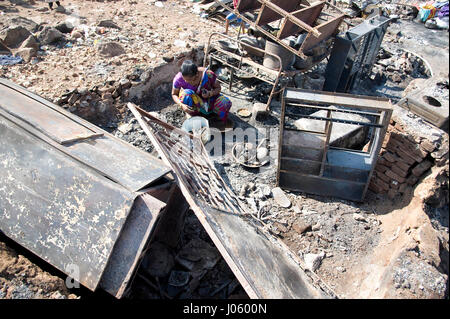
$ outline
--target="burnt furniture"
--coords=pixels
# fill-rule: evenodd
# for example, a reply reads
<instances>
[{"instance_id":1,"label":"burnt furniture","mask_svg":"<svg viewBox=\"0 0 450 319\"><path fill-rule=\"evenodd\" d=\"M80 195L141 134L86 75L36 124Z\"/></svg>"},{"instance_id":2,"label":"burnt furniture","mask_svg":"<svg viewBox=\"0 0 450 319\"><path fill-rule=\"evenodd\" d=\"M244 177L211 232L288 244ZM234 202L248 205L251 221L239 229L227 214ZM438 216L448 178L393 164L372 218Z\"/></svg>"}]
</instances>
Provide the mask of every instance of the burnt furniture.
<instances>
[{"instance_id":1,"label":"burnt furniture","mask_svg":"<svg viewBox=\"0 0 450 319\"><path fill-rule=\"evenodd\" d=\"M287 88L284 92L282 100L282 107L279 140L279 151L277 175L277 185L285 189L327 196L333 196L356 201L362 201L365 196L389 122L392 112L390 101L386 99L381 98L344 94L334 94L326 92ZM330 141L335 123L357 126L368 126L371 131L368 152L353 149L339 148L330 146ZM354 120L350 117L344 118L337 116L341 113L366 117L369 121ZM311 110L320 110L324 115L311 114ZM314 120L316 129L311 129L310 125Z\"/></svg>"}]
</instances>

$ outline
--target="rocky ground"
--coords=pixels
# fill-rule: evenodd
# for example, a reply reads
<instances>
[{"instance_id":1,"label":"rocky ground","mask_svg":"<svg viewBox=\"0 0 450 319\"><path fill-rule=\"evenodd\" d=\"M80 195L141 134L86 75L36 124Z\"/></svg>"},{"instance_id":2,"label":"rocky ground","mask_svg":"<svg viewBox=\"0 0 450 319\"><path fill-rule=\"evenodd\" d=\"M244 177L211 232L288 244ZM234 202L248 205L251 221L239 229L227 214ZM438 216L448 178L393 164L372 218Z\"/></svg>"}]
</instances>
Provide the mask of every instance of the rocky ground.
<instances>
[{"instance_id":1,"label":"rocky ground","mask_svg":"<svg viewBox=\"0 0 450 319\"><path fill-rule=\"evenodd\" d=\"M283 208L269 190L275 187L276 160L258 169L250 169L236 163L230 154L232 142L226 141L227 151L212 158L224 179L249 207L260 211L266 228L275 236L279 236L296 254L342 298L448 298L448 201L430 200L445 183L437 183L443 175L448 177L448 169L432 168L422 188L410 189L394 200L369 192L363 204L294 192L285 192L291 204ZM14 53L22 52L25 63L0 67L0 76L7 78L78 114L84 103L82 99L72 104L68 100L76 93L82 96L95 93L100 101L110 101L109 108L114 115L113 121L99 123L118 137L146 151L156 154L151 143L131 114L125 109L123 100L113 96L118 88L109 83L120 83L121 90L137 83L144 71L165 62L169 63L188 50L205 44L211 31L223 31L223 25L200 17L194 3L180 0L158 1L88 1L63 1L64 12L46 10L46 4L39 1L0 1L0 32L20 20L29 33L21 31L27 39L32 35L42 43L35 53L21 43L7 48ZM192 212L187 215L182 244L177 252L161 247L167 265L162 282L157 282L151 272L135 281L130 298L224 298L245 297L245 293ZM69 291L64 286L65 277L42 265L38 266L16 251L21 249L0 238L0 298L95 298L95 294L79 290ZM429 71L421 59L392 45L401 42L402 34L395 30L387 34L365 92L398 100L404 90L413 79L429 77ZM238 128L258 129L261 135L270 139L270 150L276 159L280 106L279 99L273 102L271 115L258 117L254 124L235 114L239 108L251 109L254 102L266 102L270 87L264 84L241 80L232 91L223 90L233 100L232 119ZM179 128L185 119L183 112L173 105L170 95L170 83L159 85L157 93L140 101L140 106ZM173 259L184 249L189 251L190 245L203 247L211 262L200 266L204 272L188 290L185 285L169 285L169 280L183 282L187 271ZM294 77L292 84L302 88L321 89L325 62L308 72ZM403 20L408 20L409 11L405 10ZM53 26L58 32L48 31ZM67 101L60 102L65 95ZM396 90L382 90L388 87Z\"/></svg>"}]
</instances>

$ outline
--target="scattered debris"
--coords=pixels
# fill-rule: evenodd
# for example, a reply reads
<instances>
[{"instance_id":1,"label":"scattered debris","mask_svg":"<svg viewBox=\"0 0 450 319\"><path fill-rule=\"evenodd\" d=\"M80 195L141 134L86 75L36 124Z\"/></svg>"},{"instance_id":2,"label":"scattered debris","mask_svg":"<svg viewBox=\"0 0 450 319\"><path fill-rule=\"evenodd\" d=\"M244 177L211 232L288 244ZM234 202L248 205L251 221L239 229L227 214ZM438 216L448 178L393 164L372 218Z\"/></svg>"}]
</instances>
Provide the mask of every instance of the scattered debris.
<instances>
[{"instance_id":1,"label":"scattered debris","mask_svg":"<svg viewBox=\"0 0 450 319\"><path fill-rule=\"evenodd\" d=\"M322 252L319 254L308 254L304 255L304 260L306 268L314 272L319 268L321 263L325 256L325 254L326 253Z\"/></svg>"},{"instance_id":2,"label":"scattered debris","mask_svg":"<svg viewBox=\"0 0 450 319\"><path fill-rule=\"evenodd\" d=\"M281 188L277 187L272 189L272 194L274 198L278 205L279 205L282 207L287 208L291 206L291 202L287 196L285 194Z\"/></svg>"}]
</instances>

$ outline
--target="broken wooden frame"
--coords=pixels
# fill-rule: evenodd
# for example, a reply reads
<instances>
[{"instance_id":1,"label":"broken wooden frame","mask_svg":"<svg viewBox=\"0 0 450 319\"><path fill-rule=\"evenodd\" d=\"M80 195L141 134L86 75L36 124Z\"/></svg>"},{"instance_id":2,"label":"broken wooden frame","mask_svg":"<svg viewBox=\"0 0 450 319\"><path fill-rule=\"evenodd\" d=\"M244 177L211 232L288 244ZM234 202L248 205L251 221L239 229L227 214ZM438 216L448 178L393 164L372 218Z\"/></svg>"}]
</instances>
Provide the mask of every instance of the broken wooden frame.
<instances>
[{"instance_id":1,"label":"broken wooden frame","mask_svg":"<svg viewBox=\"0 0 450 319\"><path fill-rule=\"evenodd\" d=\"M334 293L314 274L305 271L301 261L293 254L281 240L274 238L261 227L256 225L246 207L242 205L232 191L221 178L210 159L201 140L156 118L129 102L128 107L132 112L160 155L164 162L171 166L176 176L177 181L184 196L197 217L235 275L247 293L252 298L324 298L335 297Z\"/></svg>"},{"instance_id":2,"label":"broken wooden frame","mask_svg":"<svg viewBox=\"0 0 450 319\"><path fill-rule=\"evenodd\" d=\"M389 99L345 94L334 94L326 92L287 88L283 94L280 126L277 177L277 184L280 188L326 196L333 196L356 201L363 201L371 178L392 113L392 108ZM337 122L351 125L366 126L372 129L369 148L368 152L332 147L329 144L333 126ZM323 123L321 131L303 129L296 127L290 129L290 121L304 118ZM370 123L360 121L346 120L333 118L333 113L344 112L362 115L371 119ZM327 117L306 115L305 109L313 109L326 110Z\"/></svg>"},{"instance_id":3,"label":"broken wooden frame","mask_svg":"<svg viewBox=\"0 0 450 319\"><path fill-rule=\"evenodd\" d=\"M300 7L301 0L240 0L235 10L228 5L215 0L213 0L229 11L235 13L238 17L273 41L282 46L291 52L302 58L306 58L304 53L318 45L336 34L338 28L344 19L345 14L341 14L335 17L331 14L321 15L324 5L330 5L327 1L322 1L298 10ZM307 36L298 50L290 46L281 40L291 35L303 32L307 32ZM277 20L281 20L281 27L276 36L263 28L264 25ZM254 22L246 17L243 13L254 10L259 10L258 16ZM320 18L325 21L317 24ZM329 16L332 19L326 20Z\"/></svg>"}]
</instances>

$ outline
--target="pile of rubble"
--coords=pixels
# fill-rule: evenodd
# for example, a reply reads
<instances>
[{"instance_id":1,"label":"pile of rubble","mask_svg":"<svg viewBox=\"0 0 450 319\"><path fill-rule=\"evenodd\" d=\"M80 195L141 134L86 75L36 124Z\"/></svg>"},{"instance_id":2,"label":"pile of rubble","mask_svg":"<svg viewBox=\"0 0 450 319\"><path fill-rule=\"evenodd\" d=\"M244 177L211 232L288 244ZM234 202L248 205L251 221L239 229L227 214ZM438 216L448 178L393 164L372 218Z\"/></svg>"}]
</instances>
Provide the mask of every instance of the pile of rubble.
<instances>
[{"instance_id":1,"label":"pile of rubble","mask_svg":"<svg viewBox=\"0 0 450 319\"><path fill-rule=\"evenodd\" d=\"M382 47L379 53L370 77L371 80L378 85L387 81L388 80L394 83L401 88L406 88L409 83L414 79L419 78L427 78L431 76L430 71L426 66L422 59L411 53L400 50L395 50L394 52L390 52ZM397 39L402 34L396 34Z\"/></svg>"}]
</instances>

